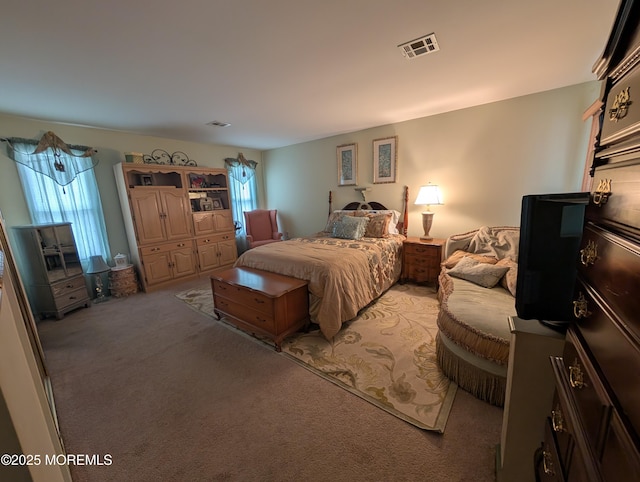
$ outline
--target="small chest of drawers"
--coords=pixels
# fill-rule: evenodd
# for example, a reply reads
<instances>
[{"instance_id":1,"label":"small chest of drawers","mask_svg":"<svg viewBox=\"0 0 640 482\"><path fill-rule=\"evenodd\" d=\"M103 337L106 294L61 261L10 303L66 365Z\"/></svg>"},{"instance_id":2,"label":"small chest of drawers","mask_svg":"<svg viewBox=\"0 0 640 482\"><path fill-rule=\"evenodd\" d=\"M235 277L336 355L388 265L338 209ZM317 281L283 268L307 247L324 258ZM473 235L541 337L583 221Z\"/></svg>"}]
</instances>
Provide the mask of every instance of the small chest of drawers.
<instances>
[{"instance_id":1,"label":"small chest of drawers","mask_svg":"<svg viewBox=\"0 0 640 482\"><path fill-rule=\"evenodd\" d=\"M276 350L280 352L282 340L297 331L308 323L309 317L308 293L306 281L269 272L247 268L232 268L227 270L216 272L211 278L216 316L223 315L236 326L245 331L261 335L271 339L275 342Z\"/></svg>"},{"instance_id":2,"label":"small chest of drawers","mask_svg":"<svg viewBox=\"0 0 640 482\"><path fill-rule=\"evenodd\" d=\"M416 237L409 237L404 241L403 248L403 262L402 281L410 280L419 283L437 283L438 277L440 273L440 265L442 261L442 252L445 241L444 239L440 239L422 240Z\"/></svg>"}]
</instances>

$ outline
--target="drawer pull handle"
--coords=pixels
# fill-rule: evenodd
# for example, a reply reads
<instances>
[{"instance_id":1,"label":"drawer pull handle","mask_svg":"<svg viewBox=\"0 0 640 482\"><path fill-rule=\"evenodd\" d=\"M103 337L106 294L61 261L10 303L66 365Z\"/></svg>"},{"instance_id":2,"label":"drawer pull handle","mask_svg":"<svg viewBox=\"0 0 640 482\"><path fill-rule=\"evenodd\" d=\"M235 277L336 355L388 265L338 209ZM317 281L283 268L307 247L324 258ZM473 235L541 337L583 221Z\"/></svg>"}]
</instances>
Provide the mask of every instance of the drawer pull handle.
<instances>
[{"instance_id":1,"label":"drawer pull handle","mask_svg":"<svg viewBox=\"0 0 640 482\"><path fill-rule=\"evenodd\" d=\"M542 456L543 467L544 473L548 475L553 476L555 475L555 471L553 467L552 458L551 454L546 450L543 450L543 458Z\"/></svg>"},{"instance_id":2,"label":"drawer pull handle","mask_svg":"<svg viewBox=\"0 0 640 482\"><path fill-rule=\"evenodd\" d=\"M622 118L626 117L629 107L632 103L630 99L630 94L629 92L630 88L629 86L622 90L615 96L614 101L610 110L609 111L609 120L614 122L618 122Z\"/></svg>"},{"instance_id":3,"label":"drawer pull handle","mask_svg":"<svg viewBox=\"0 0 640 482\"><path fill-rule=\"evenodd\" d=\"M593 194L593 201L596 206L600 207L607 203L608 199L611 194L611 179L601 179L596 189Z\"/></svg>"},{"instance_id":4,"label":"drawer pull handle","mask_svg":"<svg viewBox=\"0 0 640 482\"><path fill-rule=\"evenodd\" d=\"M149 251L156 252L154 251L158 251L161 249L159 248L155 247L157 248L151 248L151 250Z\"/></svg>"},{"instance_id":5,"label":"drawer pull handle","mask_svg":"<svg viewBox=\"0 0 640 482\"><path fill-rule=\"evenodd\" d=\"M254 298L254 301L258 304L264 304L265 302L265 301L258 298Z\"/></svg>"},{"instance_id":6,"label":"drawer pull handle","mask_svg":"<svg viewBox=\"0 0 640 482\"><path fill-rule=\"evenodd\" d=\"M185 243L181 243L177 244L177 247L184 247L185 245Z\"/></svg>"},{"instance_id":7,"label":"drawer pull handle","mask_svg":"<svg viewBox=\"0 0 640 482\"><path fill-rule=\"evenodd\" d=\"M554 432L565 432L564 423L564 419L560 407L555 408L557 409L551 411L551 417L552 425Z\"/></svg>"},{"instance_id":8,"label":"drawer pull handle","mask_svg":"<svg viewBox=\"0 0 640 482\"><path fill-rule=\"evenodd\" d=\"M592 314L588 310L588 303L583 294L584 293L580 293L579 298L573 301L574 309L574 316L578 319L582 318L586 318Z\"/></svg>"},{"instance_id":9,"label":"drawer pull handle","mask_svg":"<svg viewBox=\"0 0 640 482\"><path fill-rule=\"evenodd\" d=\"M581 257L581 263L585 266L589 266L595 264L597 257L597 244L591 239L587 244L587 246L580 251Z\"/></svg>"},{"instance_id":10,"label":"drawer pull handle","mask_svg":"<svg viewBox=\"0 0 640 482\"><path fill-rule=\"evenodd\" d=\"M581 389L587 386L586 382L584 380L584 374L578 361L576 357L573 364L569 366L569 379L571 387L577 389Z\"/></svg>"}]
</instances>

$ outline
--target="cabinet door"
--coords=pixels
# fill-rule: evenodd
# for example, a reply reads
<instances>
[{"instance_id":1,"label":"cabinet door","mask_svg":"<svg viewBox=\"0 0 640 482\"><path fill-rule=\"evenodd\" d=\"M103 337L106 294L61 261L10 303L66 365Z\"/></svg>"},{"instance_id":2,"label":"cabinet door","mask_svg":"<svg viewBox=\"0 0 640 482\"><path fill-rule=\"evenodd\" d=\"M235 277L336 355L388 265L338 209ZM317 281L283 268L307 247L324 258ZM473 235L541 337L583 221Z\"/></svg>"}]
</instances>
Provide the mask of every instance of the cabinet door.
<instances>
[{"instance_id":1,"label":"cabinet door","mask_svg":"<svg viewBox=\"0 0 640 482\"><path fill-rule=\"evenodd\" d=\"M232 214L230 210L221 210L213 213L215 221L215 230L219 232L234 230L234 226L233 221Z\"/></svg>"},{"instance_id":2,"label":"cabinet door","mask_svg":"<svg viewBox=\"0 0 640 482\"><path fill-rule=\"evenodd\" d=\"M151 255L147 255L143 257L145 275L147 283L150 285L173 279L171 268L171 257L169 252L162 252Z\"/></svg>"},{"instance_id":3,"label":"cabinet door","mask_svg":"<svg viewBox=\"0 0 640 482\"><path fill-rule=\"evenodd\" d=\"M196 273L196 265L192 248L185 248L171 251L172 269L174 278L190 275Z\"/></svg>"},{"instance_id":4,"label":"cabinet door","mask_svg":"<svg viewBox=\"0 0 640 482\"><path fill-rule=\"evenodd\" d=\"M188 217L188 212L187 199L183 191L177 190L175 191L162 191L160 192L163 203L163 217L165 226L166 240L187 238L191 235L190 223Z\"/></svg>"},{"instance_id":5,"label":"cabinet door","mask_svg":"<svg viewBox=\"0 0 640 482\"><path fill-rule=\"evenodd\" d=\"M198 254L200 269L202 271L206 271L218 267L220 264L220 258L218 255L218 247L216 242L211 244L201 245L198 246Z\"/></svg>"},{"instance_id":6,"label":"cabinet door","mask_svg":"<svg viewBox=\"0 0 640 482\"><path fill-rule=\"evenodd\" d=\"M138 240L140 244L146 244L165 240L165 236L164 225L161 220L162 206L158 190L149 189L135 189L130 192L131 205L135 221L135 227Z\"/></svg>"},{"instance_id":7,"label":"cabinet door","mask_svg":"<svg viewBox=\"0 0 640 482\"><path fill-rule=\"evenodd\" d=\"M225 265L233 263L237 257L237 251L235 239L232 239L228 241L223 241L218 243L219 261L220 265Z\"/></svg>"},{"instance_id":8,"label":"cabinet door","mask_svg":"<svg viewBox=\"0 0 640 482\"><path fill-rule=\"evenodd\" d=\"M196 235L211 234L215 232L215 227L213 213L209 212L199 212L197 213L193 213L194 230Z\"/></svg>"}]
</instances>

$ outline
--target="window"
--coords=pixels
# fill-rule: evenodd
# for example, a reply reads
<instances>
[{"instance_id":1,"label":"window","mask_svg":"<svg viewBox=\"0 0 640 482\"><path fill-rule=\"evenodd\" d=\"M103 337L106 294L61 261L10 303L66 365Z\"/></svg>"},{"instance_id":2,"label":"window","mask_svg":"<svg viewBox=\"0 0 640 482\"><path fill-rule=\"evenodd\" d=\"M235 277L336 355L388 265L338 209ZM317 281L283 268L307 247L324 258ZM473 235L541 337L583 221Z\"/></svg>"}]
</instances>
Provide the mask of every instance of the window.
<instances>
[{"instance_id":1,"label":"window","mask_svg":"<svg viewBox=\"0 0 640 482\"><path fill-rule=\"evenodd\" d=\"M229 181L232 200L232 210L234 219L241 227L236 233L236 239L240 253L246 250L246 230L244 226L244 212L253 210L258 208L257 182L255 176L255 162L251 161L245 161L241 163L234 159L226 159L226 165L229 176ZM251 165L246 165L250 163L254 163Z\"/></svg>"},{"instance_id":2,"label":"window","mask_svg":"<svg viewBox=\"0 0 640 482\"><path fill-rule=\"evenodd\" d=\"M35 171L23 164L31 154L22 154L33 150L33 146L28 144L14 144L15 149L14 154L26 201L33 223L38 224L65 222L71 222L75 240L81 260L85 261L94 255L101 255L105 259L110 259L110 253L103 212L94 170L88 169L78 174L74 181L63 187L44 174ZM77 158L61 153L62 162L76 163L81 162ZM90 163L90 159L85 160Z\"/></svg>"}]
</instances>

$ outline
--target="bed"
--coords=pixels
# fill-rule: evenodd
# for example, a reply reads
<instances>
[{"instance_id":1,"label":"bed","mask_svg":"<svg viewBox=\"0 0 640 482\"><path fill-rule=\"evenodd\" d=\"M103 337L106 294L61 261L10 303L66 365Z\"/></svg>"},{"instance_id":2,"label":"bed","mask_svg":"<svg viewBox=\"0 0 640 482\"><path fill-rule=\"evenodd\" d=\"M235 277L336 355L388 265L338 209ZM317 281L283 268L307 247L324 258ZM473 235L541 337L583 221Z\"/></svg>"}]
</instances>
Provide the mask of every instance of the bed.
<instances>
[{"instance_id":1,"label":"bed","mask_svg":"<svg viewBox=\"0 0 640 482\"><path fill-rule=\"evenodd\" d=\"M378 202L350 203L340 210L332 211L331 206L331 195L328 221L323 231L310 236L301 237L257 247L244 252L235 263L235 267L247 267L276 273L308 281L309 297L309 313L311 321L318 324L324 336L329 340L340 330L343 323L356 317L359 311L376 299L399 280L402 268L402 247L407 231L407 217L406 206L409 192L406 187L404 192L403 215L398 211L388 209ZM354 236L350 236L355 224L365 224L363 235L359 238L357 228Z\"/></svg>"}]
</instances>

